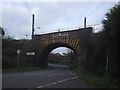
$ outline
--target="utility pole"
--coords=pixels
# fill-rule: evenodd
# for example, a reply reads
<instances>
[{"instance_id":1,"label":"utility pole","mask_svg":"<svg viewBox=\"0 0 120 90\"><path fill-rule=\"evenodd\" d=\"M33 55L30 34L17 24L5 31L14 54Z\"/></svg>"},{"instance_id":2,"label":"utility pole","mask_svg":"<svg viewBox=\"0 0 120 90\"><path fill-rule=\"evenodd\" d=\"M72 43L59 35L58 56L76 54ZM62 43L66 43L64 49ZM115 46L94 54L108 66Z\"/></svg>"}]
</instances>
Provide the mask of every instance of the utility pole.
<instances>
[{"instance_id":1,"label":"utility pole","mask_svg":"<svg viewBox=\"0 0 120 90\"><path fill-rule=\"evenodd\" d=\"M32 35L31 46L32 53L34 49L34 43L33 39L34 35L34 17L35 17L33 13L32 18ZM32 67L33 63L34 56L31 56L31 65Z\"/></svg>"},{"instance_id":2,"label":"utility pole","mask_svg":"<svg viewBox=\"0 0 120 90\"><path fill-rule=\"evenodd\" d=\"M86 16L84 19L84 29L86 29Z\"/></svg>"},{"instance_id":3,"label":"utility pole","mask_svg":"<svg viewBox=\"0 0 120 90\"><path fill-rule=\"evenodd\" d=\"M33 40L34 32L34 13L32 16L32 38Z\"/></svg>"},{"instance_id":4,"label":"utility pole","mask_svg":"<svg viewBox=\"0 0 120 90\"><path fill-rule=\"evenodd\" d=\"M108 48L109 40L108 42L109 38L109 33L107 31L107 42L106 40L107 44L107 49L106 54L107 52L106 59L106 77L108 77L109 65L109 46Z\"/></svg>"},{"instance_id":5,"label":"utility pole","mask_svg":"<svg viewBox=\"0 0 120 90\"><path fill-rule=\"evenodd\" d=\"M107 53L106 64L106 76L108 76L108 70L109 58L108 59L109 55L109 50L107 48Z\"/></svg>"}]
</instances>

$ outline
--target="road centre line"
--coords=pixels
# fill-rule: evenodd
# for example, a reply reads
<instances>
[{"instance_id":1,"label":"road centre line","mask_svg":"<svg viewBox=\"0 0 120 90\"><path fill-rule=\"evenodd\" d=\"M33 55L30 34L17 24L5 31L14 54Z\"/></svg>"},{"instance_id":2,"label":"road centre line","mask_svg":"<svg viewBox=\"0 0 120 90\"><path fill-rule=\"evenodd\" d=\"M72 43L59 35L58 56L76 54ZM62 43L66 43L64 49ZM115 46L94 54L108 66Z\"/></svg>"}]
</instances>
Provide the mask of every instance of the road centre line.
<instances>
[{"instance_id":1,"label":"road centre line","mask_svg":"<svg viewBox=\"0 0 120 90\"><path fill-rule=\"evenodd\" d=\"M64 79L60 81L52 82L54 83L43 85L45 86L42 85L37 87L37 88L41 88L55 84L67 81L78 78L78 76L70 78L67 79Z\"/></svg>"},{"instance_id":2,"label":"road centre line","mask_svg":"<svg viewBox=\"0 0 120 90\"><path fill-rule=\"evenodd\" d=\"M46 84L48 85L44 85L46 86L50 86L52 84Z\"/></svg>"},{"instance_id":3,"label":"road centre line","mask_svg":"<svg viewBox=\"0 0 120 90\"><path fill-rule=\"evenodd\" d=\"M54 82L51 84L56 84L58 82Z\"/></svg>"}]
</instances>

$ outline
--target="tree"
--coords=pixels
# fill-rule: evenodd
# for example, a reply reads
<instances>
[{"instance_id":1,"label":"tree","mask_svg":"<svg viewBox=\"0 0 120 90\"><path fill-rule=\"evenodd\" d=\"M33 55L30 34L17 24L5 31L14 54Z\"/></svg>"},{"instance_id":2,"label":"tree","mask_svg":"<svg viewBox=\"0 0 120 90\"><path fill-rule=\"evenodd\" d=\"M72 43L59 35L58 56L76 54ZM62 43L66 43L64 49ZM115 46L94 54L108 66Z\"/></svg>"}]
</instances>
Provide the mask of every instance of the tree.
<instances>
[{"instance_id":1,"label":"tree","mask_svg":"<svg viewBox=\"0 0 120 90\"><path fill-rule=\"evenodd\" d=\"M3 28L1 26L0 29L0 38L2 38L2 40L5 34L5 32Z\"/></svg>"},{"instance_id":2,"label":"tree","mask_svg":"<svg viewBox=\"0 0 120 90\"><path fill-rule=\"evenodd\" d=\"M116 5L112 8L109 10L110 11L106 13L106 19L102 21L104 29L103 30L105 35L106 47L107 51L108 49L108 59L109 61L108 74L113 77L117 77L117 79L120 75L119 74L119 66L118 68L119 64L118 62L119 58L118 59L119 55L119 42L118 44L119 40L120 26L120 21L119 23L120 17L120 5L118 5L120 4Z\"/></svg>"}]
</instances>

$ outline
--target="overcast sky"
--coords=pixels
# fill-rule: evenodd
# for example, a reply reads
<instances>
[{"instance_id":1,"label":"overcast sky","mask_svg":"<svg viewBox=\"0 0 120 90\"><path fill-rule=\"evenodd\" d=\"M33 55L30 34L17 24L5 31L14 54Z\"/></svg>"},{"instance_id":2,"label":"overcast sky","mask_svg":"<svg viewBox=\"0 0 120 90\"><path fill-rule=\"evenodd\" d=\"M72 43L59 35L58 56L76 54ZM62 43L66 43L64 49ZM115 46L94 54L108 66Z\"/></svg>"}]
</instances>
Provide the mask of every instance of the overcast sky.
<instances>
[{"instance_id":1,"label":"overcast sky","mask_svg":"<svg viewBox=\"0 0 120 90\"><path fill-rule=\"evenodd\" d=\"M1 2L0 4L0 8L2 8L2 13L0 17L0 21L3 21L1 22L0 23L0 27L3 27L5 30L7 35L9 35L17 39L23 38L31 38L31 30L32 18L32 14L35 14L35 34L42 34L46 33L55 32L59 29L62 31L67 30L74 28L84 27L83 26L83 21L85 16L87 19L87 26L92 25L96 25L94 28L101 26L101 22L104 18L105 20L105 13L116 4L118 0L115 2L26 2L26 0L23 0L23 2ZM37 29L37 27L40 27L40 29ZM95 24L99 24L98 26ZM26 36L27 34L27 37Z\"/></svg>"}]
</instances>

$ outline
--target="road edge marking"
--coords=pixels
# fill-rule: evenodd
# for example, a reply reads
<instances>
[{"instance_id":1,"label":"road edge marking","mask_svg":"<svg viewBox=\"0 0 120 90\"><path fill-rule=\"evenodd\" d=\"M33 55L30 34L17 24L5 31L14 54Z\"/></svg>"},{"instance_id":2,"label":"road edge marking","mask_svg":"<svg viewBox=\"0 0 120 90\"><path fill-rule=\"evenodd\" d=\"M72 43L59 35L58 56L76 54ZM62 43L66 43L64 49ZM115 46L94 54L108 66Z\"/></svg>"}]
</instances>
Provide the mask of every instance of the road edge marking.
<instances>
[{"instance_id":1,"label":"road edge marking","mask_svg":"<svg viewBox=\"0 0 120 90\"><path fill-rule=\"evenodd\" d=\"M37 88L41 88L45 87L59 83L71 80L78 78L80 76L74 76L76 77L72 77L67 79L60 80L55 82L53 82L50 84L48 84L35 87Z\"/></svg>"}]
</instances>

